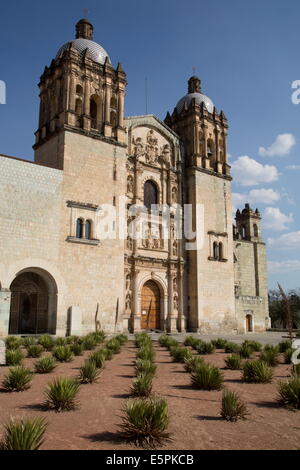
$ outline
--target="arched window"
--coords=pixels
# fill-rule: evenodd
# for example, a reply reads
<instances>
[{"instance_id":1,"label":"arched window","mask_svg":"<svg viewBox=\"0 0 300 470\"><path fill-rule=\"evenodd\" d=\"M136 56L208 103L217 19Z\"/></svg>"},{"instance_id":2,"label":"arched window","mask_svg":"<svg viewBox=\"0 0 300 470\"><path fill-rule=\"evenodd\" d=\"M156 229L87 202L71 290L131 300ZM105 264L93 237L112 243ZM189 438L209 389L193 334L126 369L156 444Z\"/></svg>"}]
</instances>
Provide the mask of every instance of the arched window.
<instances>
[{"instance_id":1,"label":"arched window","mask_svg":"<svg viewBox=\"0 0 300 470\"><path fill-rule=\"evenodd\" d=\"M87 222L86 220L85 227L85 238L89 240L93 239L92 238L92 223L89 219Z\"/></svg>"},{"instance_id":2,"label":"arched window","mask_svg":"<svg viewBox=\"0 0 300 470\"><path fill-rule=\"evenodd\" d=\"M111 108L117 109L117 99L114 97L111 98L111 102L110 104Z\"/></svg>"},{"instance_id":3,"label":"arched window","mask_svg":"<svg viewBox=\"0 0 300 470\"><path fill-rule=\"evenodd\" d=\"M254 224L253 227L254 233L254 237L258 237L259 235L258 231L258 227L257 224Z\"/></svg>"},{"instance_id":4,"label":"arched window","mask_svg":"<svg viewBox=\"0 0 300 470\"><path fill-rule=\"evenodd\" d=\"M219 244L216 242L214 242L213 247L213 258L216 260L220 259L219 258Z\"/></svg>"},{"instance_id":5,"label":"arched window","mask_svg":"<svg viewBox=\"0 0 300 470\"><path fill-rule=\"evenodd\" d=\"M82 114L83 107L82 104L82 100L78 98L76 99L76 103L75 110L76 114L81 116Z\"/></svg>"},{"instance_id":6,"label":"arched window","mask_svg":"<svg viewBox=\"0 0 300 470\"><path fill-rule=\"evenodd\" d=\"M97 113L98 109L96 101L93 99L91 99L90 102L90 112L91 122L91 126L93 129L97 129Z\"/></svg>"},{"instance_id":7,"label":"arched window","mask_svg":"<svg viewBox=\"0 0 300 470\"><path fill-rule=\"evenodd\" d=\"M223 260L224 259L223 252L223 243L219 243L219 260Z\"/></svg>"},{"instance_id":8,"label":"arched window","mask_svg":"<svg viewBox=\"0 0 300 470\"><path fill-rule=\"evenodd\" d=\"M144 189L144 205L147 209L151 209L151 206L154 205L158 204L158 193L156 184L153 181L149 180L145 182Z\"/></svg>"},{"instance_id":9,"label":"arched window","mask_svg":"<svg viewBox=\"0 0 300 470\"><path fill-rule=\"evenodd\" d=\"M112 127L116 127L117 123L117 115L115 111L111 111L110 116L110 123Z\"/></svg>"},{"instance_id":10,"label":"arched window","mask_svg":"<svg viewBox=\"0 0 300 470\"><path fill-rule=\"evenodd\" d=\"M77 219L76 226L76 238L80 238L79 239L83 238L83 231L84 223L82 219Z\"/></svg>"},{"instance_id":11,"label":"arched window","mask_svg":"<svg viewBox=\"0 0 300 470\"><path fill-rule=\"evenodd\" d=\"M209 158L213 158L215 153L215 149L213 140L212 139L208 139L207 144L207 154Z\"/></svg>"}]
</instances>

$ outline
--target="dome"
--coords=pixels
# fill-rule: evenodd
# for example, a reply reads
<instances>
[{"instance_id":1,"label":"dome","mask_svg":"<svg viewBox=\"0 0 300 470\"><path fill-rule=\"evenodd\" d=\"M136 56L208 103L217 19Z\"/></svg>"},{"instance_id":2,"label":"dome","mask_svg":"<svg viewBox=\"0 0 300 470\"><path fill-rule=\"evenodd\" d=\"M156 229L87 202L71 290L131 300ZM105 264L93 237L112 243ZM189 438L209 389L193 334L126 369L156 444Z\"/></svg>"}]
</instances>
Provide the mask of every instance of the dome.
<instances>
[{"instance_id":1,"label":"dome","mask_svg":"<svg viewBox=\"0 0 300 470\"><path fill-rule=\"evenodd\" d=\"M183 109L186 103L188 108L194 98L195 100L197 105L201 105L203 102L205 106L209 113L213 113L214 108L214 104L210 98L203 94L198 92L193 92L195 93L190 93L186 95L177 103L176 108L179 114Z\"/></svg>"},{"instance_id":2,"label":"dome","mask_svg":"<svg viewBox=\"0 0 300 470\"><path fill-rule=\"evenodd\" d=\"M70 47L70 45L78 51L81 56L83 56L86 49L87 49L91 55L92 59L96 62L103 65L107 57L110 64L111 62L108 54L102 46L95 42L91 40L83 38L78 38L67 43L60 48L57 54L56 59L66 50Z\"/></svg>"}]
</instances>

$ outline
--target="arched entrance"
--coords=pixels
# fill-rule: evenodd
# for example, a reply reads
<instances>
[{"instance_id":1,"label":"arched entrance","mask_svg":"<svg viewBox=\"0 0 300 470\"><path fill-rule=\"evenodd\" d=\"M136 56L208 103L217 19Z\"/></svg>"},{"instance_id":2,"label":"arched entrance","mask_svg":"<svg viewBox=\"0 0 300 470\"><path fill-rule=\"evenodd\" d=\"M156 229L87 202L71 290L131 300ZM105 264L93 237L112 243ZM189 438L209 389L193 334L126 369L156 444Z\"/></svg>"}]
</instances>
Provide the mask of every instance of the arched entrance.
<instances>
[{"instance_id":1,"label":"arched entrance","mask_svg":"<svg viewBox=\"0 0 300 470\"><path fill-rule=\"evenodd\" d=\"M246 331L247 333L252 332L253 332L253 319L251 314L247 314L249 315L246 315Z\"/></svg>"},{"instance_id":2,"label":"arched entrance","mask_svg":"<svg viewBox=\"0 0 300 470\"><path fill-rule=\"evenodd\" d=\"M50 274L45 271L34 268L22 271L18 274L10 286L11 294L10 320L9 331L10 334L35 334L50 333L55 334L56 330L57 291L56 283Z\"/></svg>"},{"instance_id":3,"label":"arched entrance","mask_svg":"<svg viewBox=\"0 0 300 470\"><path fill-rule=\"evenodd\" d=\"M154 329L161 329L161 297L160 290L158 286L154 281L150 280L145 283L142 289L141 310L141 330Z\"/></svg>"}]
</instances>

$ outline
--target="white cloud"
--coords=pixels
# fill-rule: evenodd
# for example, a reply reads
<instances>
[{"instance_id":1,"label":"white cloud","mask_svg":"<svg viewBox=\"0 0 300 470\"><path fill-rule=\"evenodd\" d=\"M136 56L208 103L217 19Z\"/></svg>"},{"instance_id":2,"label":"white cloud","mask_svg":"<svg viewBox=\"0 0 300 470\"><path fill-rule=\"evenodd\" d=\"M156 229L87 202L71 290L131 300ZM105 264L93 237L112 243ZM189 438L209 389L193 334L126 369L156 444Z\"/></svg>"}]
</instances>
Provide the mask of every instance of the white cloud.
<instances>
[{"instance_id":1,"label":"white cloud","mask_svg":"<svg viewBox=\"0 0 300 470\"><path fill-rule=\"evenodd\" d=\"M300 231L295 231L297 232L292 232L284 234L277 238L270 238L268 239L268 243L271 247L283 249L295 249L299 250L300 248Z\"/></svg>"},{"instance_id":2,"label":"white cloud","mask_svg":"<svg viewBox=\"0 0 300 470\"><path fill-rule=\"evenodd\" d=\"M264 188L260 189L253 189L248 193L243 194L239 193L233 193L233 200L234 212L238 208L244 207L245 203L250 203L250 205L259 204L257 205L263 204L268 205L278 201L281 199L281 194L273 189L267 189Z\"/></svg>"},{"instance_id":3,"label":"white cloud","mask_svg":"<svg viewBox=\"0 0 300 470\"><path fill-rule=\"evenodd\" d=\"M264 229L266 229L278 231L286 230L291 222L293 222L293 215L291 214L287 215L281 212L279 208L269 207L267 207L264 212L263 217L263 225Z\"/></svg>"},{"instance_id":4,"label":"white cloud","mask_svg":"<svg viewBox=\"0 0 300 470\"><path fill-rule=\"evenodd\" d=\"M291 150L296 143L295 137L291 134L288 133L284 134L279 134L276 138L274 142L268 148L262 147L260 147L258 152L260 156L266 157L267 156L271 157L276 156L283 156L288 155L291 151Z\"/></svg>"},{"instance_id":5,"label":"white cloud","mask_svg":"<svg viewBox=\"0 0 300 470\"><path fill-rule=\"evenodd\" d=\"M269 261L268 264L268 269L269 273L287 273L295 271L300 271L300 260L290 260L286 261L282 261L278 262L274 261Z\"/></svg>"},{"instance_id":6,"label":"white cloud","mask_svg":"<svg viewBox=\"0 0 300 470\"><path fill-rule=\"evenodd\" d=\"M291 170L300 170L300 165L290 165L286 166L286 169Z\"/></svg>"},{"instance_id":7,"label":"white cloud","mask_svg":"<svg viewBox=\"0 0 300 470\"><path fill-rule=\"evenodd\" d=\"M255 186L262 183L270 183L278 180L279 176L278 170L275 166L271 165L265 165L261 164L248 156L240 156L236 161L232 163L232 173L234 178L236 182L243 186Z\"/></svg>"}]
</instances>

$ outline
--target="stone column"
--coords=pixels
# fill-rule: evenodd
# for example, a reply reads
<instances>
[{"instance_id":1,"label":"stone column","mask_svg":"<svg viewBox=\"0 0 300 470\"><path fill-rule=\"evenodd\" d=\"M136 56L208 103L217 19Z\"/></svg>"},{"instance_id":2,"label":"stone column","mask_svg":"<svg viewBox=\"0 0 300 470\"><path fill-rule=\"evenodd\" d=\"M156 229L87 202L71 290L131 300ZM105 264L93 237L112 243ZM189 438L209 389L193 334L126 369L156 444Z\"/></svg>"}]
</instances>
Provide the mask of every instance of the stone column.
<instances>
[{"instance_id":1,"label":"stone column","mask_svg":"<svg viewBox=\"0 0 300 470\"><path fill-rule=\"evenodd\" d=\"M111 137L112 135L112 127L110 123L110 113L111 93L111 83L107 81L106 84L105 103L105 116L104 133L105 137Z\"/></svg>"},{"instance_id":2,"label":"stone column","mask_svg":"<svg viewBox=\"0 0 300 470\"><path fill-rule=\"evenodd\" d=\"M220 133L218 129L216 127L215 132L216 152L217 171L217 172L222 174L223 172L223 164L220 160L220 156L219 139Z\"/></svg>"},{"instance_id":3,"label":"stone column","mask_svg":"<svg viewBox=\"0 0 300 470\"><path fill-rule=\"evenodd\" d=\"M207 156L207 125L204 124L203 126L204 148L204 155L203 159L204 165L203 163L204 168L209 169L210 169L210 160Z\"/></svg>"},{"instance_id":4,"label":"stone column","mask_svg":"<svg viewBox=\"0 0 300 470\"><path fill-rule=\"evenodd\" d=\"M135 271L134 278L133 299L133 331L138 333L141 329L141 314L140 295L138 287L138 276L140 271Z\"/></svg>"},{"instance_id":5,"label":"stone column","mask_svg":"<svg viewBox=\"0 0 300 470\"><path fill-rule=\"evenodd\" d=\"M88 79L86 77L85 83L84 102L84 111L83 124L83 128L88 131L92 130L91 129L90 107L90 83ZM97 117L97 125L99 125L98 115Z\"/></svg>"},{"instance_id":6,"label":"stone column","mask_svg":"<svg viewBox=\"0 0 300 470\"><path fill-rule=\"evenodd\" d=\"M183 268L181 268L179 273L178 284L179 307L178 312L178 327L182 333L186 331L186 317L184 313L184 298L183 300L184 294L184 288L183 284L184 280L183 275Z\"/></svg>"},{"instance_id":7,"label":"stone column","mask_svg":"<svg viewBox=\"0 0 300 470\"><path fill-rule=\"evenodd\" d=\"M168 280L168 295L169 299L168 312L168 324L167 328L168 332L172 333L177 332L177 321L176 312L174 312L174 294L173 285L174 279L175 277L173 273L169 273Z\"/></svg>"},{"instance_id":8,"label":"stone column","mask_svg":"<svg viewBox=\"0 0 300 470\"><path fill-rule=\"evenodd\" d=\"M118 142L125 143L126 137L124 126L124 99L125 93L123 89L119 89L118 96L118 119L117 138Z\"/></svg>"},{"instance_id":9,"label":"stone column","mask_svg":"<svg viewBox=\"0 0 300 470\"><path fill-rule=\"evenodd\" d=\"M6 337L9 333L9 326L10 312L11 296L11 292L7 289L0 289L0 336Z\"/></svg>"}]
</instances>

